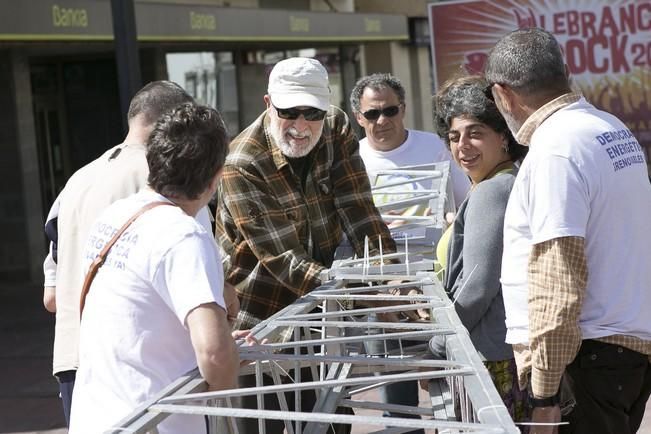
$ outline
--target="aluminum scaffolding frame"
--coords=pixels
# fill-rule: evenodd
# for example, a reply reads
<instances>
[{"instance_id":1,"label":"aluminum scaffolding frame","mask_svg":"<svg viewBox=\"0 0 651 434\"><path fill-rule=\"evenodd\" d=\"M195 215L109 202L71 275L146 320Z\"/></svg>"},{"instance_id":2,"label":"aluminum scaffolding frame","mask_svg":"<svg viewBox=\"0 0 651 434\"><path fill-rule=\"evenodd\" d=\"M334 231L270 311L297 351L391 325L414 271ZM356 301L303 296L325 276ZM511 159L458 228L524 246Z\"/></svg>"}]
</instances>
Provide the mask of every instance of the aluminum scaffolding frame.
<instances>
[{"instance_id":1,"label":"aluminum scaffolding frame","mask_svg":"<svg viewBox=\"0 0 651 434\"><path fill-rule=\"evenodd\" d=\"M287 434L324 433L332 423L378 428L373 433L401 433L420 428L437 433L519 433L508 413L442 286L430 271L433 262L425 260L409 263L408 254L403 254L402 264L381 265L380 256L366 258L366 262L357 260L341 261L328 273L331 283L315 290L260 324L251 331L259 339L269 339L269 344L239 347L241 359L251 360L252 364L242 369L241 375L255 374L257 387L210 392L196 370L183 377L140 407L108 433L143 433L152 431L169 414L192 414L210 416L210 432L239 432L233 418L258 418L259 433L265 433L264 419L283 420ZM368 398L354 399L364 393L390 383L408 380L427 381L430 394L429 406L424 407L391 405ZM421 342L409 347L401 345L398 351L387 351L378 357L365 354L363 342L389 340ZM368 316L405 312L409 310L428 312L430 320L412 322L367 321ZM446 335L447 360L434 360L428 357L428 341L433 335ZM317 401L313 408L300 408L300 390L315 390ZM270 393L277 394L282 411L264 410L262 396ZM237 405L237 397L257 396L259 410L244 409ZM382 417L382 410L422 416L418 419L399 417ZM295 393L298 411L289 411L284 393ZM302 381L299 368L309 368L314 381ZM335 414L337 407L351 407L356 414ZM423 293L403 295L394 293L414 287ZM270 386L262 386L263 375L268 375L275 383ZM382 255L384 261L391 255Z\"/></svg>"},{"instance_id":2,"label":"aluminum scaffolding frame","mask_svg":"<svg viewBox=\"0 0 651 434\"><path fill-rule=\"evenodd\" d=\"M446 213L455 211L454 198L450 176L450 161L444 161L435 163L380 170L371 176L372 193L376 207L389 226L394 240L401 241L408 239L412 249L428 259L435 259L435 246L447 224L445 220ZM354 251L345 239L335 253L335 261L353 257ZM399 243L399 249L404 244ZM420 187L414 187L417 183ZM423 189L424 184L427 188Z\"/></svg>"},{"instance_id":3,"label":"aluminum scaffolding frame","mask_svg":"<svg viewBox=\"0 0 651 434\"><path fill-rule=\"evenodd\" d=\"M445 211L453 211L455 206L450 177L450 161L443 161L420 165L406 166L394 169L385 169L375 172L372 176L371 183L373 196L386 195L395 197L395 199L390 198L388 202L377 205L379 211L400 210L413 205L428 204L431 211L430 216L435 222L442 217ZM428 189L413 188L413 183L428 184ZM391 219L400 217L386 214L382 216Z\"/></svg>"},{"instance_id":4,"label":"aluminum scaffolding frame","mask_svg":"<svg viewBox=\"0 0 651 434\"><path fill-rule=\"evenodd\" d=\"M393 196L378 207L387 220L403 219L405 223L391 232L398 245L398 253L383 253L370 257L367 238L363 258L352 257L352 249L345 245L339 250L330 269L323 273L321 281L328 282L256 326L252 332L259 341L268 340L265 344L239 347L241 359L253 362L241 370L240 375L254 375L257 386L206 393L206 385L196 369L176 381L122 420L110 433L138 433L155 432L156 426L170 414L209 415L209 432L214 433L239 433L235 418L257 418L259 432L264 434L266 419L282 420L288 434L324 434L332 424L347 424L364 432L399 434L420 428L429 433L519 433L456 312L434 272L433 250L443 229L445 212L454 207L449 178L449 161L435 164L382 171L376 175L389 179L373 189L373 193ZM408 380L421 381L429 390L427 405L413 406L386 404L379 399L377 389L388 384ZM446 335L447 360L434 360L429 350L429 340L436 335ZM386 321L387 315L404 315L405 310L421 312L429 319L418 321ZM423 216L395 216L390 213L410 206L428 208L430 212ZM317 400L313 408L302 408L300 398L301 390L314 390ZM276 394L281 411L263 409L264 394ZM242 408L237 400L245 396L256 396L258 406L256 410ZM423 180L431 181L431 188L423 191L400 187ZM380 353L367 354L365 343L379 342ZM291 412L285 398L292 392L298 409ZM336 414L337 407L353 409L354 414ZM303 382L301 368L309 369L312 378ZM421 417L382 416L387 411ZM273 380L273 385L262 385L265 375Z\"/></svg>"}]
</instances>

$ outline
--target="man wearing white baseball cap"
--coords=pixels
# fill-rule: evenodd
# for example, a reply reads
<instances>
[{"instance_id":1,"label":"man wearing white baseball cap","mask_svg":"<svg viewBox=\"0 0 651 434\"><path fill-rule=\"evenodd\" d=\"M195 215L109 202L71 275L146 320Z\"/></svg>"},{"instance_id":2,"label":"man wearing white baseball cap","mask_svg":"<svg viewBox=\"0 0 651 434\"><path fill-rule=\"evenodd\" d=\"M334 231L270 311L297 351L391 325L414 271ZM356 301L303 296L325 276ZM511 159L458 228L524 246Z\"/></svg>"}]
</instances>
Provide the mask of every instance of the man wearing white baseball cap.
<instances>
[{"instance_id":1,"label":"man wearing white baseball cap","mask_svg":"<svg viewBox=\"0 0 651 434\"><path fill-rule=\"evenodd\" d=\"M236 288L240 301L240 311L235 327L251 328L323 283L320 273L331 266L335 252L344 231L359 257L364 254L364 238L368 236L372 254L377 254L380 238L384 252L395 252L395 243L373 203L368 179L348 117L342 110L329 104L330 94L327 71L317 60L306 58L289 58L276 64L269 75L268 94L264 95L266 110L247 128L231 142L220 185L220 197L216 219L216 235L227 257L225 279ZM247 419L238 424L241 433L258 432L257 420ZM310 390L301 397L301 411L311 411L315 397ZM267 421L267 433L283 432L283 421ZM266 394L265 409L279 409L276 394ZM240 387L255 386L253 379L241 377ZM248 403L245 397L243 404L248 408L256 408L256 399L253 395ZM289 392L286 397L290 408L294 408L294 394ZM311 373L302 371L302 378L308 381Z\"/></svg>"}]
</instances>

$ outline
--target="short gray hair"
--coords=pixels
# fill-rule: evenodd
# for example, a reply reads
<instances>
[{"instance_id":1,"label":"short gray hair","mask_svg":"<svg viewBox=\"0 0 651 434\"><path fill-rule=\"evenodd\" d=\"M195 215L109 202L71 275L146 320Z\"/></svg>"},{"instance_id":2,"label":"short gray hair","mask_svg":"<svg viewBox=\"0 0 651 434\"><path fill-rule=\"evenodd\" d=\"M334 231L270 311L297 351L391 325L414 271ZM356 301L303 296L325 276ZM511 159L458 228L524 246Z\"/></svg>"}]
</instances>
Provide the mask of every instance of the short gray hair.
<instances>
[{"instance_id":1,"label":"short gray hair","mask_svg":"<svg viewBox=\"0 0 651 434\"><path fill-rule=\"evenodd\" d=\"M362 77L358 80L351 92L350 99L351 107L354 113L360 113L360 101L364 91L366 88L370 88L375 91L379 91L386 88L392 89L398 97L399 103L404 105L405 101L405 90L399 79L388 73L376 73Z\"/></svg>"},{"instance_id":2,"label":"short gray hair","mask_svg":"<svg viewBox=\"0 0 651 434\"><path fill-rule=\"evenodd\" d=\"M541 95L554 93L558 94L568 92L570 87L560 46L552 34L540 28L528 28L513 31L502 37L490 51L484 70L484 77L491 84L504 84L523 94Z\"/></svg>"}]
</instances>

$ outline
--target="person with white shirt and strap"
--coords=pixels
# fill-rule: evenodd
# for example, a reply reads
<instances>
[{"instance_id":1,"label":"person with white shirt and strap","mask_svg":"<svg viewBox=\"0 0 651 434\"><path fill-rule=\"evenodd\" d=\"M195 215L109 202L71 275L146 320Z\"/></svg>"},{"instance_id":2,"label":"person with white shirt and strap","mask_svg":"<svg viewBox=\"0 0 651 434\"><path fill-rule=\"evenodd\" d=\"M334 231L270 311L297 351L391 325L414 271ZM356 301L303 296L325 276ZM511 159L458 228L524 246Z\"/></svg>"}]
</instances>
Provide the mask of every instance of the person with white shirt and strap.
<instances>
[{"instance_id":1,"label":"person with white shirt and strap","mask_svg":"<svg viewBox=\"0 0 651 434\"><path fill-rule=\"evenodd\" d=\"M71 410L70 434L102 433L113 427L142 403L197 366L210 390L235 388L239 371L239 356L227 317L220 253L211 231L199 223L194 217L215 195L228 148L228 140L223 121L217 110L188 103L163 116L157 123L148 141L146 157L149 169L146 189L110 205L93 224L84 250L85 269L106 253L105 245L112 245L89 287L80 300L81 321L79 347L79 364ZM203 416L171 415L156 428L160 434L205 433L206 428Z\"/></svg>"}]
</instances>

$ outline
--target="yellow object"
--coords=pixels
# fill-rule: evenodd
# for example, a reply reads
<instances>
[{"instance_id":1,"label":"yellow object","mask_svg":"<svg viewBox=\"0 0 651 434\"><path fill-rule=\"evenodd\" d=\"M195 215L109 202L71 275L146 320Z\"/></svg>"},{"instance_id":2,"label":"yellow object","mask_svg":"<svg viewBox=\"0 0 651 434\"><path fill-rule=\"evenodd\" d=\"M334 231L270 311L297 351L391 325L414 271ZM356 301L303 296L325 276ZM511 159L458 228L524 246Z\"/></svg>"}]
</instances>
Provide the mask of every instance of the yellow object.
<instances>
[{"instance_id":1,"label":"yellow object","mask_svg":"<svg viewBox=\"0 0 651 434\"><path fill-rule=\"evenodd\" d=\"M440 268L439 270L435 269L436 274L442 276L447 266L447 252L450 239L451 238L453 225L449 225L443 233L439 240L437 244L436 250L436 254L438 265Z\"/></svg>"}]
</instances>

